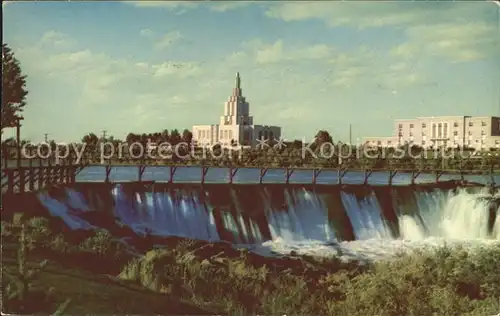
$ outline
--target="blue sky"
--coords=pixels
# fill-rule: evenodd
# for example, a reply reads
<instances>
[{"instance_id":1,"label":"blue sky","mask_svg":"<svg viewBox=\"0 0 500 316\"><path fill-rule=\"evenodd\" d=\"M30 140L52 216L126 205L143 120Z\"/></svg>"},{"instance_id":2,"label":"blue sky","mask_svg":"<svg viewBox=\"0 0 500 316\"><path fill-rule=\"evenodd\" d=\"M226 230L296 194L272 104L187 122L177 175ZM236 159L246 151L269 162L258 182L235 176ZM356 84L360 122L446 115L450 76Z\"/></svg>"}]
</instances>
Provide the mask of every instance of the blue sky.
<instances>
[{"instance_id":1,"label":"blue sky","mask_svg":"<svg viewBox=\"0 0 500 316\"><path fill-rule=\"evenodd\" d=\"M318 129L327 129L336 140L346 140L351 122L354 137L392 135L393 119L444 115L500 115L500 36L499 7L493 3L439 2L248 2L183 2L179 1L73 2L8 2L4 7L4 41L12 47L28 77L29 98L24 115L23 137L40 142L47 132L56 141L76 141L86 133L107 130L108 134L122 138L129 132L152 132L175 128L184 129L196 124L216 124L233 86L235 73L241 72L243 92L250 103L250 110L256 124L281 125L286 139L311 139Z\"/></svg>"}]
</instances>

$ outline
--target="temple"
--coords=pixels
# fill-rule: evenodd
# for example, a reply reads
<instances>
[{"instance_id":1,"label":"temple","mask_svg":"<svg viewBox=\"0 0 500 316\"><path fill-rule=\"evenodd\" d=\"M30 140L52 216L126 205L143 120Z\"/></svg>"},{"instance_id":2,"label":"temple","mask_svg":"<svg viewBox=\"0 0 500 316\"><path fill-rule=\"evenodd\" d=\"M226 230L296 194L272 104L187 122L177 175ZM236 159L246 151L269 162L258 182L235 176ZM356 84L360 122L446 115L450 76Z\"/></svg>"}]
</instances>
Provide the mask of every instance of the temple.
<instances>
[{"instance_id":1,"label":"temple","mask_svg":"<svg viewBox=\"0 0 500 316\"><path fill-rule=\"evenodd\" d=\"M239 73L237 73L232 94L224 105L224 110L223 114L220 118L219 124L209 125L197 125L193 126L193 140L200 146L212 146L219 144L224 147L255 147L258 143L257 139L274 140L278 140L281 136L281 127L276 126L258 125L254 125L252 116L250 116L249 105L242 93L241 84L241 78Z\"/></svg>"}]
</instances>

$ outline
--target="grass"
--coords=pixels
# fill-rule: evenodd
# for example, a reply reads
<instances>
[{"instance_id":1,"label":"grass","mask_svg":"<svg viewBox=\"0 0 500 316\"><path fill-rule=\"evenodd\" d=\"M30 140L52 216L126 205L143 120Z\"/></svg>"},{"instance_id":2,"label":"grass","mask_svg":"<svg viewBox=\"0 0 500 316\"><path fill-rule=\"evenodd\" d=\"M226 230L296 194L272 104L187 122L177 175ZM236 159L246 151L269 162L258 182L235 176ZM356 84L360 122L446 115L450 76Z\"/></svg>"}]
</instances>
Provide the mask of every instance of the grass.
<instances>
[{"instance_id":1,"label":"grass","mask_svg":"<svg viewBox=\"0 0 500 316\"><path fill-rule=\"evenodd\" d=\"M32 218L27 223L27 241L30 251L25 262L29 268L46 259L48 264L30 284L30 292L37 293L38 313L53 313L60 305L69 302L63 314L219 314L242 315L262 314L311 315L381 315L385 316L418 315L493 315L500 311L500 244L470 254L466 249L445 247L439 249L400 256L397 260L362 266L355 262L343 263L335 258L319 258L291 256L286 258L266 258L241 250L236 250L226 243L214 244L181 238L145 239L140 241L144 247L135 254L131 248L119 242L106 231L86 232L62 232L54 229L50 218ZM9 223L2 222L3 265L13 268L18 264L16 234ZM162 248L151 249L153 244L163 244ZM19 311L2 308L4 312L14 313ZM8 301L3 296L4 308Z\"/></svg>"}]
</instances>

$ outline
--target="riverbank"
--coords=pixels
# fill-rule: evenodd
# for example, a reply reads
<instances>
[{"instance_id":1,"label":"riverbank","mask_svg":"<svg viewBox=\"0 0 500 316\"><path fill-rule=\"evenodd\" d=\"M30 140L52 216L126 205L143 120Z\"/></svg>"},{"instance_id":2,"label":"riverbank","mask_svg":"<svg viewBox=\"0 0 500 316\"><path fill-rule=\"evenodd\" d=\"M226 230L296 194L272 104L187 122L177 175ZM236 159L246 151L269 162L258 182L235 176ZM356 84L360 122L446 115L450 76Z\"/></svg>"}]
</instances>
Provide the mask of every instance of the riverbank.
<instances>
[{"instance_id":1,"label":"riverbank","mask_svg":"<svg viewBox=\"0 0 500 316\"><path fill-rule=\"evenodd\" d=\"M278 258L262 257L243 249L239 250L226 243L212 243L177 237L163 238L151 236L139 237L126 228L110 230L83 230L71 231L56 217L25 217L25 244L30 252L28 265L35 268L43 259L50 262L31 282L31 293L24 302L6 297L3 290L3 312L18 313L20 308L34 307L31 313L52 313L69 299L63 314L153 314L230 314L237 315L260 314L357 315L486 315L498 312L497 299L500 295L500 245L484 249L477 253L470 253L464 249L440 248L436 251L425 251L400 256L397 260L377 263L343 262L334 257L318 258L293 254ZM19 247L18 232L11 220L2 222L3 253L2 265L15 272ZM14 286L4 277L3 288Z\"/></svg>"}]
</instances>

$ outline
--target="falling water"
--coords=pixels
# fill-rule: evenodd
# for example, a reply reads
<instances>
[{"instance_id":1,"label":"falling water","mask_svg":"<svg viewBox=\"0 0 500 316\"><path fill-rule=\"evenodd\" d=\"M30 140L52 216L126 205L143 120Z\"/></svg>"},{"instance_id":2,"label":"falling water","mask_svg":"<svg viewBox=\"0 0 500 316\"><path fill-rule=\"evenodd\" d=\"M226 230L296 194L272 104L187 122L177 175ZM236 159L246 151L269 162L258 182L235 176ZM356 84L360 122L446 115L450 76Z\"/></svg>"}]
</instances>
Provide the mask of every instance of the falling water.
<instances>
[{"instance_id":1,"label":"falling water","mask_svg":"<svg viewBox=\"0 0 500 316\"><path fill-rule=\"evenodd\" d=\"M122 185L116 186L108 193L90 194L94 189L90 183L83 187L67 189L56 197L43 192L38 195L40 201L53 215L61 217L71 229L92 228L90 224L79 218L78 213L95 210L112 212L118 221L140 234L146 231L159 236L179 236L212 241L227 240L236 244L252 244L258 248L260 244L279 252L286 252L292 250L327 254L333 244L344 249L344 254L350 252L367 256L376 256L376 252L394 252L403 247L427 244L436 240L490 243L500 241L500 196L488 196L480 190L446 190L442 189L422 190L407 188L387 188L387 195L392 199L391 210L396 213L396 218L388 218L387 203L383 203L372 190L359 191L334 189L315 192L304 189L282 187L270 189L260 186L237 191L229 185L203 191L188 188L175 191L136 190ZM396 226L398 230L392 231L390 226ZM345 237L353 235L354 240Z\"/></svg>"}]
</instances>

